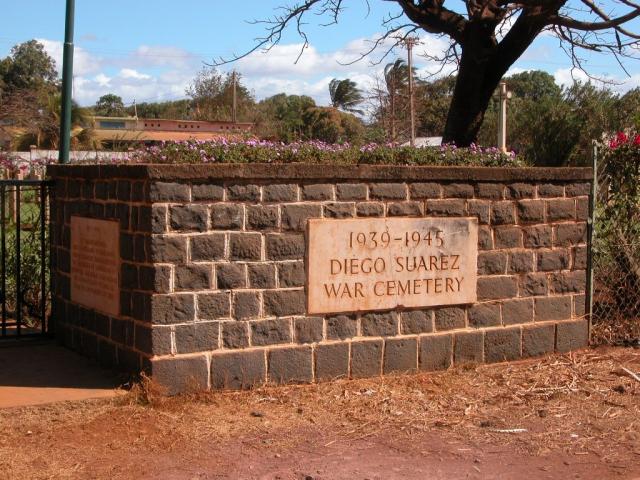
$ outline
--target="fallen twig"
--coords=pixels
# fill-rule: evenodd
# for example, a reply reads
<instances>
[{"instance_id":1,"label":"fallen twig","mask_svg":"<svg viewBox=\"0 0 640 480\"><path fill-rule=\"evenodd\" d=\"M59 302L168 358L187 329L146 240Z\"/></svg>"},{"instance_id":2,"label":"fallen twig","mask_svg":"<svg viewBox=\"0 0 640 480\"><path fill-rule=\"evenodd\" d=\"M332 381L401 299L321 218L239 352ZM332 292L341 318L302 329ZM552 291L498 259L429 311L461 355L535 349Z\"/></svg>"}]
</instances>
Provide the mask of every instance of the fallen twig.
<instances>
[{"instance_id":1,"label":"fallen twig","mask_svg":"<svg viewBox=\"0 0 640 480\"><path fill-rule=\"evenodd\" d=\"M640 382L640 376L628 369L624 367L621 367L622 370L626 373L632 378L637 381Z\"/></svg>"}]
</instances>

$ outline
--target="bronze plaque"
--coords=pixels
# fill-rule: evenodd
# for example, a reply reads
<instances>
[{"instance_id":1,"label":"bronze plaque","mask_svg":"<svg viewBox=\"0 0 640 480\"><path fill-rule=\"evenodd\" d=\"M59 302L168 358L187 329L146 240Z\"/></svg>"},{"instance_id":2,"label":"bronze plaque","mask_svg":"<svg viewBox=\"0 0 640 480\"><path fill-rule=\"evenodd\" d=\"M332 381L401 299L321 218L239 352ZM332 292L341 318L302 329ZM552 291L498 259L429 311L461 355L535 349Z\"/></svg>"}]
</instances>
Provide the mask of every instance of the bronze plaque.
<instances>
[{"instance_id":1,"label":"bronze plaque","mask_svg":"<svg viewBox=\"0 0 640 480\"><path fill-rule=\"evenodd\" d=\"M120 226L118 221L101 220L76 216L71 216L71 301L112 316L118 316L120 312L120 292L119 288L120 256L119 240L120 234Z\"/></svg>"},{"instance_id":2,"label":"bronze plaque","mask_svg":"<svg viewBox=\"0 0 640 480\"><path fill-rule=\"evenodd\" d=\"M308 227L307 276L308 313L315 314L383 310L406 307L411 308L472 303L476 301L478 224L476 218L434 218L376 218L335 220L331 219L310 219Z\"/></svg>"}]
</instances>

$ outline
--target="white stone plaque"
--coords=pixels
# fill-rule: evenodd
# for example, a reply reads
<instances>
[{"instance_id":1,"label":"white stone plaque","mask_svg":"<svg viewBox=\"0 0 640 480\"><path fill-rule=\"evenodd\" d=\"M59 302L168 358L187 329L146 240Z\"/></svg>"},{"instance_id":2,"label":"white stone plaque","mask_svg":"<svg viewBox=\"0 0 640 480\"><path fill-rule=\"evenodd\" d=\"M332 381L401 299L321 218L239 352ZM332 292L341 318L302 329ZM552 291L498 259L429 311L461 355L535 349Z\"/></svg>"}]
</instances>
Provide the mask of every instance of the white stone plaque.
<instances>
[{"instance_id":1,"label":"white stone plaque","mask_svg":"<svg viewBox=\"0 0 640 480\"><path fill-rule=\"evenodd\" d=\"M70 269L71 283L71 301L113 316L119 315L120 305L119 274L120 270L120 255L119 242L120 226L118 221L101 220L75 216L71 216L71 265Z\"/></svg>"},{"instance_id":2,"label":"white stone plaque","mask_svg":"<svg viewBox=\"0 0 640 480\"><path fill-rule=\"evenodd\" d=\"M409 308L472 303L476 301L478 218L432 218L378 218L334 220L330 219L310 219L308 224L307 277L308 313L315 314L382 310L403 307Z\"/></svg>"}]
</instances>

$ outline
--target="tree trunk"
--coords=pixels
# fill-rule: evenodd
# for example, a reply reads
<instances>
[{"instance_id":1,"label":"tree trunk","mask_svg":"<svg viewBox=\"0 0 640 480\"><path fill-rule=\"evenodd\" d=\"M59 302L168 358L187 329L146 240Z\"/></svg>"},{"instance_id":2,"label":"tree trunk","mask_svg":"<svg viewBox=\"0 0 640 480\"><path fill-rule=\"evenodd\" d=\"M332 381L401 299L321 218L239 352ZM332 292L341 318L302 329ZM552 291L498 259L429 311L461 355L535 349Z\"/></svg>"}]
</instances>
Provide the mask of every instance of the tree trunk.
<instances>
[{"instance_id":1,"label":"tree trunk","mask_svg":"<svg viewBox=\"0 0 640 480\"><path fill-rule=\"evenodd\" d=\"M544 17L539 16L539 8L526 10L519 16L514 25L499 44L496 40L491 29L487 30L482 23L469 24L466 30L467 41L461 45L462 51L455 88L443 135L443 143L453 143L458 146L465 147L476 141L489 102L502 77L529 46L544 27Z\"/></svg>"},{"instance_id":2,"label":"tree trunk","mask_svg":"<svg viewBox=\"0 0 640 480\"><path fill-rule=\"evenodd\" d=\"M491 97L503 74L489 71L489 57L473 48L469 49L463 48L458 74L450 108L448 113L443 136L443 143L452 143L460 147L466 147L475 142Z\"/></svg>"}]
</instances>

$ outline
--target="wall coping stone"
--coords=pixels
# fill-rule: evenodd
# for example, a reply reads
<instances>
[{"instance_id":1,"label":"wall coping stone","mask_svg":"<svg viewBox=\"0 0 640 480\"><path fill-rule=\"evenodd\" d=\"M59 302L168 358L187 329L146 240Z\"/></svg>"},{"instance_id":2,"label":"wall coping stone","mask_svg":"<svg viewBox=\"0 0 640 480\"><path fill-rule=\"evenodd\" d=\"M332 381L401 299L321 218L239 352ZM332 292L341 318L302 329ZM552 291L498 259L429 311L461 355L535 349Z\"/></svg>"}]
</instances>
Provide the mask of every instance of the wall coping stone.
<instances>
[{"instance_id":1,"label":"wall coping stone","mask_svg":"<svg viewBox=\"0 0 640 480\"><path fill-rule=\"evenodd\" d=\"M246 163L248 164L149 164L89 165L48 165L47 174L54 179L58 177L76 177L88 179L113 179L117 178L163 180L177 181L182 180L214 181L233 180L263 180L294 179L298 180L391 181L470 181L515 182L547 181L552 182L581 181L591 181L593 177L592 169L584 167L526 167L522 168L502 167L367 165L280 164Z\"/></svg>"}]
</instances>

